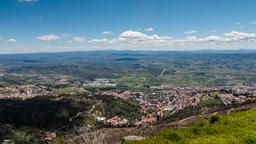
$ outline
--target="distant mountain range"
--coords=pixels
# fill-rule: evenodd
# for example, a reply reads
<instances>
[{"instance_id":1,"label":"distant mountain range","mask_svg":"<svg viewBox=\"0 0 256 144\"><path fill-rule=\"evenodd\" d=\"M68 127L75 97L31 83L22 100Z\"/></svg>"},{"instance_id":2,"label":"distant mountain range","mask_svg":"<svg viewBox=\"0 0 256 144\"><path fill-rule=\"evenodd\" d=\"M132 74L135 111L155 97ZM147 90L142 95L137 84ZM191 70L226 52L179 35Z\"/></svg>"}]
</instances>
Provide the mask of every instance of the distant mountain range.
<instances>
[{"instance_id":1,"label":"distant mountain range","mask_svg":"<svg viewBox=\"0 0 256 144\"><path fill-rule=\"evenodd\" d=\"M247 49L229 50L219 50L209 49L197 50L179 51L156 51L132 50L113 50L109 49L111 50L105 50L87 51L80 51L62 52L50 52L34 53L30 53L12 54L0 54L0 56L7 56L11 55L24 56L62 56L66 56L67 54L71 56L74 55L85 55L90 54L88 55L101 54L99 55L106 54L116 54L120 55L143 54L177 54L175 53L180 54L185 53L183 54L192 53L198 53L196 54L203 53L209 53L230 54L241 54L256 53L256 49Z\"/></svg>"}]
</instances>

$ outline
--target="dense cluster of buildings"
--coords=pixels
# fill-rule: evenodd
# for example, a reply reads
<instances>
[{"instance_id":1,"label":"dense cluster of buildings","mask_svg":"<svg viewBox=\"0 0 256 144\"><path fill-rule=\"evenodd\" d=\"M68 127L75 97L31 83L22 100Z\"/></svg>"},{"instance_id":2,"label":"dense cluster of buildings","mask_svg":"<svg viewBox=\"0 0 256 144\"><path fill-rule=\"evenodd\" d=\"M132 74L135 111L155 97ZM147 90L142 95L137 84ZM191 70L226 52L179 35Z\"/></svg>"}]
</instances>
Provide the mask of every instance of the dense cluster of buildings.
<instances>
[{"instance_id":1,"label":"dense cluster of buildings","mask_svg":"<svg viewBox=\"0 0 256 144\"><path fill-rule=\"evenodd\" d=\"M51 92L46 89L48 88L44 86L26 85L12 85L1 83L0 84L0 98L4 99L11 98L9 99L16 98L25 99L32 98L38 96L44 96L50 94Z\"/></svg>"},{"instance_id":2,"label":"dense cluster of buildings","mask_svg":"<svg viewBox=\"0 0 256 144\"><path fill-rule=\"evenodd\" d=\"M193 87L173 88L169 86L164 85L153 87L149 90L145 92L133 92L129 91L121 92L113 92L109 91L100 93L104 95L122 98L125 99L131 98L135 100L139 103L141 112L145 114L141 119L136 120L136 125L140 125L155 122L160 119L171 115L186 108L190 107L192 108L198 106L206 101L210 100L214 101L215 100L220 102L225 105L237 104L242 103L249 100L256 99L256 84L250 85L244 85L240 84L242 85L238 85L231 87Z\"/></svg>"},{"instance_id":3,"label":"dense cluster of buildings","mask_svg":"<svg viewBox=\"0 0 256 144\"><path fill-rule=\"evenodd\" d=\"M219 100L222 104L226 105L237 104L242 103L246 101L256 99L256 84L247 85L241 84L236 86L228 87L185 87L175 88L165 85L153 86L148 89L144 91L135 92L128 90L125 91L105 90L95 93L93 93L97 95L117 97L125 100L132 99L138 102L140 106L140 111L145 115L139 119L135 120L135 124L139 125L156 122L158 120L169 116L177 112L189 107L195 107L206 101L211 100ZM42 85L13 85L2 83L0 83L0 98L19 98L24 99L31 98L37 96L42 96L52 94L56 92L51 90L47 87ZM66 79L60 79L54 83L55 85L66 86L77 86L86 90L87 87L97 87L101 88L112 87L116 87L116 84L107 79L97 79L94 81L88 81L84 83L78 83L70 82ZM108 119L103 116L101 117L96 117L96 121L104 123L108 125L115 126L119 126L126 125L130 122L126 119L121 116L117 116Z\"/></svg>"},{"instance_id":4,"label":"dense cluster of buildings","mask_svg":"<svg viewBox=\"0 0 256 144\"><path fill-rule=\"evenodd\" d=\"M92 87L107 88L116 87L116 84L112 82L108 79L96 79L93 81L88 81L83 84L84 87Z\"/></svg>"}]
</instances>

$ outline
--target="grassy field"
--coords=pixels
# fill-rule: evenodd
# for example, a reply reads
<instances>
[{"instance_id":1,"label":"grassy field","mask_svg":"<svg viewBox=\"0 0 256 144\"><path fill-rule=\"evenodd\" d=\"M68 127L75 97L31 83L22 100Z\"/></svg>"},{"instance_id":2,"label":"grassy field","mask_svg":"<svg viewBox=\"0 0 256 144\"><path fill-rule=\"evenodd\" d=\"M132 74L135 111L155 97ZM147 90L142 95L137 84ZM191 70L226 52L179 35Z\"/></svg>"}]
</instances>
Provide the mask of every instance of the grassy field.
<instances>
[{"instance_id":1,"label":"grassy field","mask_svg":"<svg viewBox=\"0 0 256 144\"><path fill-rule=\"evenodd\" d=\"M172 130L168 130L161 132L158 136L150 137L143 141L137 141L126 143L129 144L180 144L178 143L187 144L244 144L256 144L256 109L252 109L254 110L250 110L239 112L234 113L228 116L221 117L217 115L213 116L208 120L203 121L198 124L188 128L184 128Z\"/></svg>"}]
</instances>

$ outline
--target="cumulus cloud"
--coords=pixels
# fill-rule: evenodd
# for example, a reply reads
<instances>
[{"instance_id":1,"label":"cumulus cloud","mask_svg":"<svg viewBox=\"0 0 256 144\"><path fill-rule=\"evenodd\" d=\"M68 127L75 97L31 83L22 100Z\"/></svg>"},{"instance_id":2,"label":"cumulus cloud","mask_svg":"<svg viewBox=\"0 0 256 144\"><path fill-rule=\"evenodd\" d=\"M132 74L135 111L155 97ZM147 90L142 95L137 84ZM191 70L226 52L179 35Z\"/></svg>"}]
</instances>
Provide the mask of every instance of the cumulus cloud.
<instances>
[{"instance_id":1,"label":"cumulus cloud","mask_svg":"<svg viewBox=\"0 0 256 144\"><path fill-rule=\"evenodd\" d=\"M233 32L225 33L221 36L208 36L200 38L199 38L195 36L189 36L183 39L174 39L173 42L177 44L187 45L192 44L202 44L219 43L226 43L239 42L248 41L252 41L256 40L256 34L250 33L246 33L242 32L232 31Z\"/></svg>"},{"instance_id":2,"label":"cumulus cloud","mask_svg":"<svg viewBox=\"0 0 256 144\"><path fill-rule=\"evenodd\" d=\"M8 39L7 42L16 42L16 39L10 38L12 39Z\"/></svg>"},{"instance_id":3,"label":"cumulus cloud","mask_svg":"<svg viewBox=\"0 0 256 144\"><path fill-rule=\"evenodd\" d=\"M37 2L39 0L16 0L19 2L24 2L28 3Z\"/></svg>"},{"instance_id":4,"label":"cumulus cloud","mask_svg":"<svg viewBox=\"0 0 256 144\"><path fill-rule=\"evenodd\" d=\"M93 39L88 41L88 43L105 43L110 42L107 38L103 38L101 39Z\"/></svg>"},{"instance_id":5,"label":"cumulus cloud","mask_svg":"<svg viewBox=\"0 0 256 144\"><path fill-rule=\"evenodd\" d=\"M102 34L107 35L112 35L114 34L110 31L105 31L103 32L102 33Z\"/></svg>"},{"instance_id":6,"label":"cumulus cloud","mask_svg":"<svg viewBox=\"0 0 256 144\"><path fill-rule=\"evenodd\" d=\"M218 42L222 41L222 37L218 36L209 36L201 38L199 38L195 36L187 36L186 38L182 39L174 39L171 41L175 44L180 45L184 45L199 44L207 44L211 43Z\"/></svg>"},{"instance_id":7,"label":"cumulus cloud","mask_svg":"<svg viewBox=\"0 0 256 144\"><path fill-rule=\"evenodd\" d=\"M168 41L170 38L166 36L162 37L155 34L153 35L148 35L141 32L129 30L127 31L126 31L120 34L119 38L118 39L122 41L127 41L139 43L163 43L168 42Z\"/></svg>"},{"instance_id":8,"label":"cumulus cloud","mask_svg":"<svg viewBox=\"0 0 256 144\"><path fill-rule=\"evenodd\" d=\"M190 30L192 31L187 31L183 33L187 35L193 34L197 32L196 30Z\"/></svg>"},{"instance_id":9,"label":"cumulus cloud","mask_svg":"<svg viewBox=\"0 0 256 144\"><path fill-rule=\"evenodd\" d=\"M84 42L85 40L85 38L84 37L80 37L76 36L72 38L75 40L73 41L80 42Z\"/></svg>"},{"instance_id":10,"label":"cumulus cloud","mask_svg":"<svg viewBox=\"0 0 256 144\"><path fill-rule=\"evenodd\" d=\"M138 39L147 37L147 35L137 31L127 30L129 31L126 31L120 34L120 38L129 39Z\"/></svg>"},{"instance_id":11,"label":"cumulus cloud","mask_svg":"<svg viewBox=\"0 0 256 144\"><path fill-rule=\"evenodd\" d=\"M167 47L171 46L175 47L177 45L188 46L193 45L195 46L202 45L206 46L214 44L222 45L224 46L228 44L233 44L245 42L251 42L255 41L256 43L256 34L236 31L232 31L221 35L211 35L203 37L198 37L191 35L187 36L183 38L173 38L166 36L160 36L156 34L149 35L142 32L130 30L128 30L123 32L117 37L112 39L104 38L97 38L86 41L89 43L104 43L113 44L117 46L122 46L120 47L129 46L140 47L140 46L144 47L167 46ZM79 40L81 39L76 38Z\"/></svg>"},{"instance_id":12,"label":"cumulus cloud","mask_svg":"<svg viewBox=\"0 0 256 144\"><path fill-rule=\"evenodd\" d=\"M106 43L110 43L127 42L133 42L140 43L147 42L151 41L151 42L155 41L159 41L163 39L164 38L162 38L157 35L152 35L150 36L145 34L141 32L129 30L128 31L122 32L119 36L119 37L112 39L103 38L101 39L94 39L87 41L90 43L98 43L102 42Z\"/></svg>"},{"instance_id":13,"label":"cumulus cloud","mask_svg":"<svg viewBox=\"0 0 256 144\"><path fill-rule=\"evenodd\" d=\"M191 35L187 36L183 38L173 38L166 36L160 36L156 34L148 35L138 31L129 30L122 32L118 37L111 39L104 38L100 39L93 39L88 41L88 43L105 43L112 44L113 48L116 46L116 48L120 48L120 47L128 49L131 48L131 49L146 48L157 48L162 47L169 48L174 47L172 48L177 48L177 46L187 47L192 46L197 47L201 46L205 47L212 46L226 47L228 45L237 46L242 43L245 42L249 43L255 41L256 43L256 34L252 33L249 33L234 31L220 35L211 35L203 37L198 37Z\"/></svg>"},{"instance_id":14,"label":"cumulus cloud","mask_svg":"<svg viewBox=\"0 0 256 144\"><path fill-rule=\"evenodd\" d=\"M37 38L38 40L47 41L52 41L60 39L60 37L54 34L48 34L50 35L46 35L38 36Z\"/></svg>"},{"instance_id":15,"label":"cumulus cloud","mask_svg":"<svg viewBox=\"0 0 256 144\"><path fill-rule=\"evenodd\" d=\"M223 37L224 41L230 41L230 42L234 41L234 42L238 41L242 41L255 40L256 38L256 34L251 33L247 33L241 32L233 31L229 33L224 33L224 37L225 35L224 39Z\"/></svg>"},{"instance_id":16,"label":"cumulus cloud","mask_svg":"<svg viewBox=\"0 0 256 144\"><path fill-rule=\"evenodd\" d=\"M150 27L152 28L146 28L145 31L150 32L154 31L154 28Z\"/></svg>"},{"instance_id":17,"label":"cumulus cloud","mask_svg":"<svg viewBox=\"0 0 256 144\"><path fill-rule=\"evenodd\" d=\"M199 42L205 42L203 43L212 42L217 42L222 40L223 39L219 36L207 36L207 37L200 39L199 38Z\"/></svg>"},{"instance_id":18,"label":"cumulus cloud","mask_svg":"<svg viewBox=\"0 0 256 144\"><path fill-rule=\"evenodd\" d=\"M242 32L232 31L233 32L225 33L221 36L207 36L202 38L198 38L194 36L189 36L184 39L180 39L174 40L172 41L179 43L185 43L183 44L190 43L199 43L197 44L204 43L220 43L237 42L248 41L252 41L256 40L256 34L250 33L246 33Z\"/></svg>"},{"instance_id":19,"label":"cumulus cloud","mask_svg":"<svg viewBox=\"0 0 256 144\"><path fill-rule=\"evenodd\" d=\"M184 37L178 37L180 38L159 35L155 34L148 34L138 31L131 30L127 30L122 32L117 36L113 38L96 38L88 40L83 37L75 36L77 37L72 37L72 39L66 42L75 46L75 42L81 42L85 41L84 46L93 47L99 49L104 48L115 49L119 49L119 50L123 49L127 50L132 49L137 50L141 49L146 50L169 50L173 49L174 50L190 48L188 49L212 48L238 48L242 46L244 48L251 47L256 44L256 33L250 33L237 31L233 31L217 35L217 34L202 36L188 35ZM51 34L49 35L39 36L38 39L43 40L56 40L60 38L57 35Z\"/></svg>"}]
</instances>

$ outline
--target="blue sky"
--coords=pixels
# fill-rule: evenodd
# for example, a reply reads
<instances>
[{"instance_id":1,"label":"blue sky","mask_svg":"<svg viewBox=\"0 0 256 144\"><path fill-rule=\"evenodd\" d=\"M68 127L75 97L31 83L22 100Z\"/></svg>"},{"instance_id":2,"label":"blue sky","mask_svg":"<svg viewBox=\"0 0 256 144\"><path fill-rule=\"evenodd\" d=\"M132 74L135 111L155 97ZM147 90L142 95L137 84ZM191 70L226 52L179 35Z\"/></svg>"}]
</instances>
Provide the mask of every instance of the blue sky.
<instances>
[{"instance_id":1,"label":"blue sky","mask_svg":"<svg viewBox=\"0 0 256 144\"><path fill-rule=\"evenodd\" d=\"M127 50L187 50L210 49L239 49L244 48L249 49L256 48L256 0L0 0L0 53L16 53L39 52L73 51L102 50L108 49Z\"/></svg>"}]
</instances>

